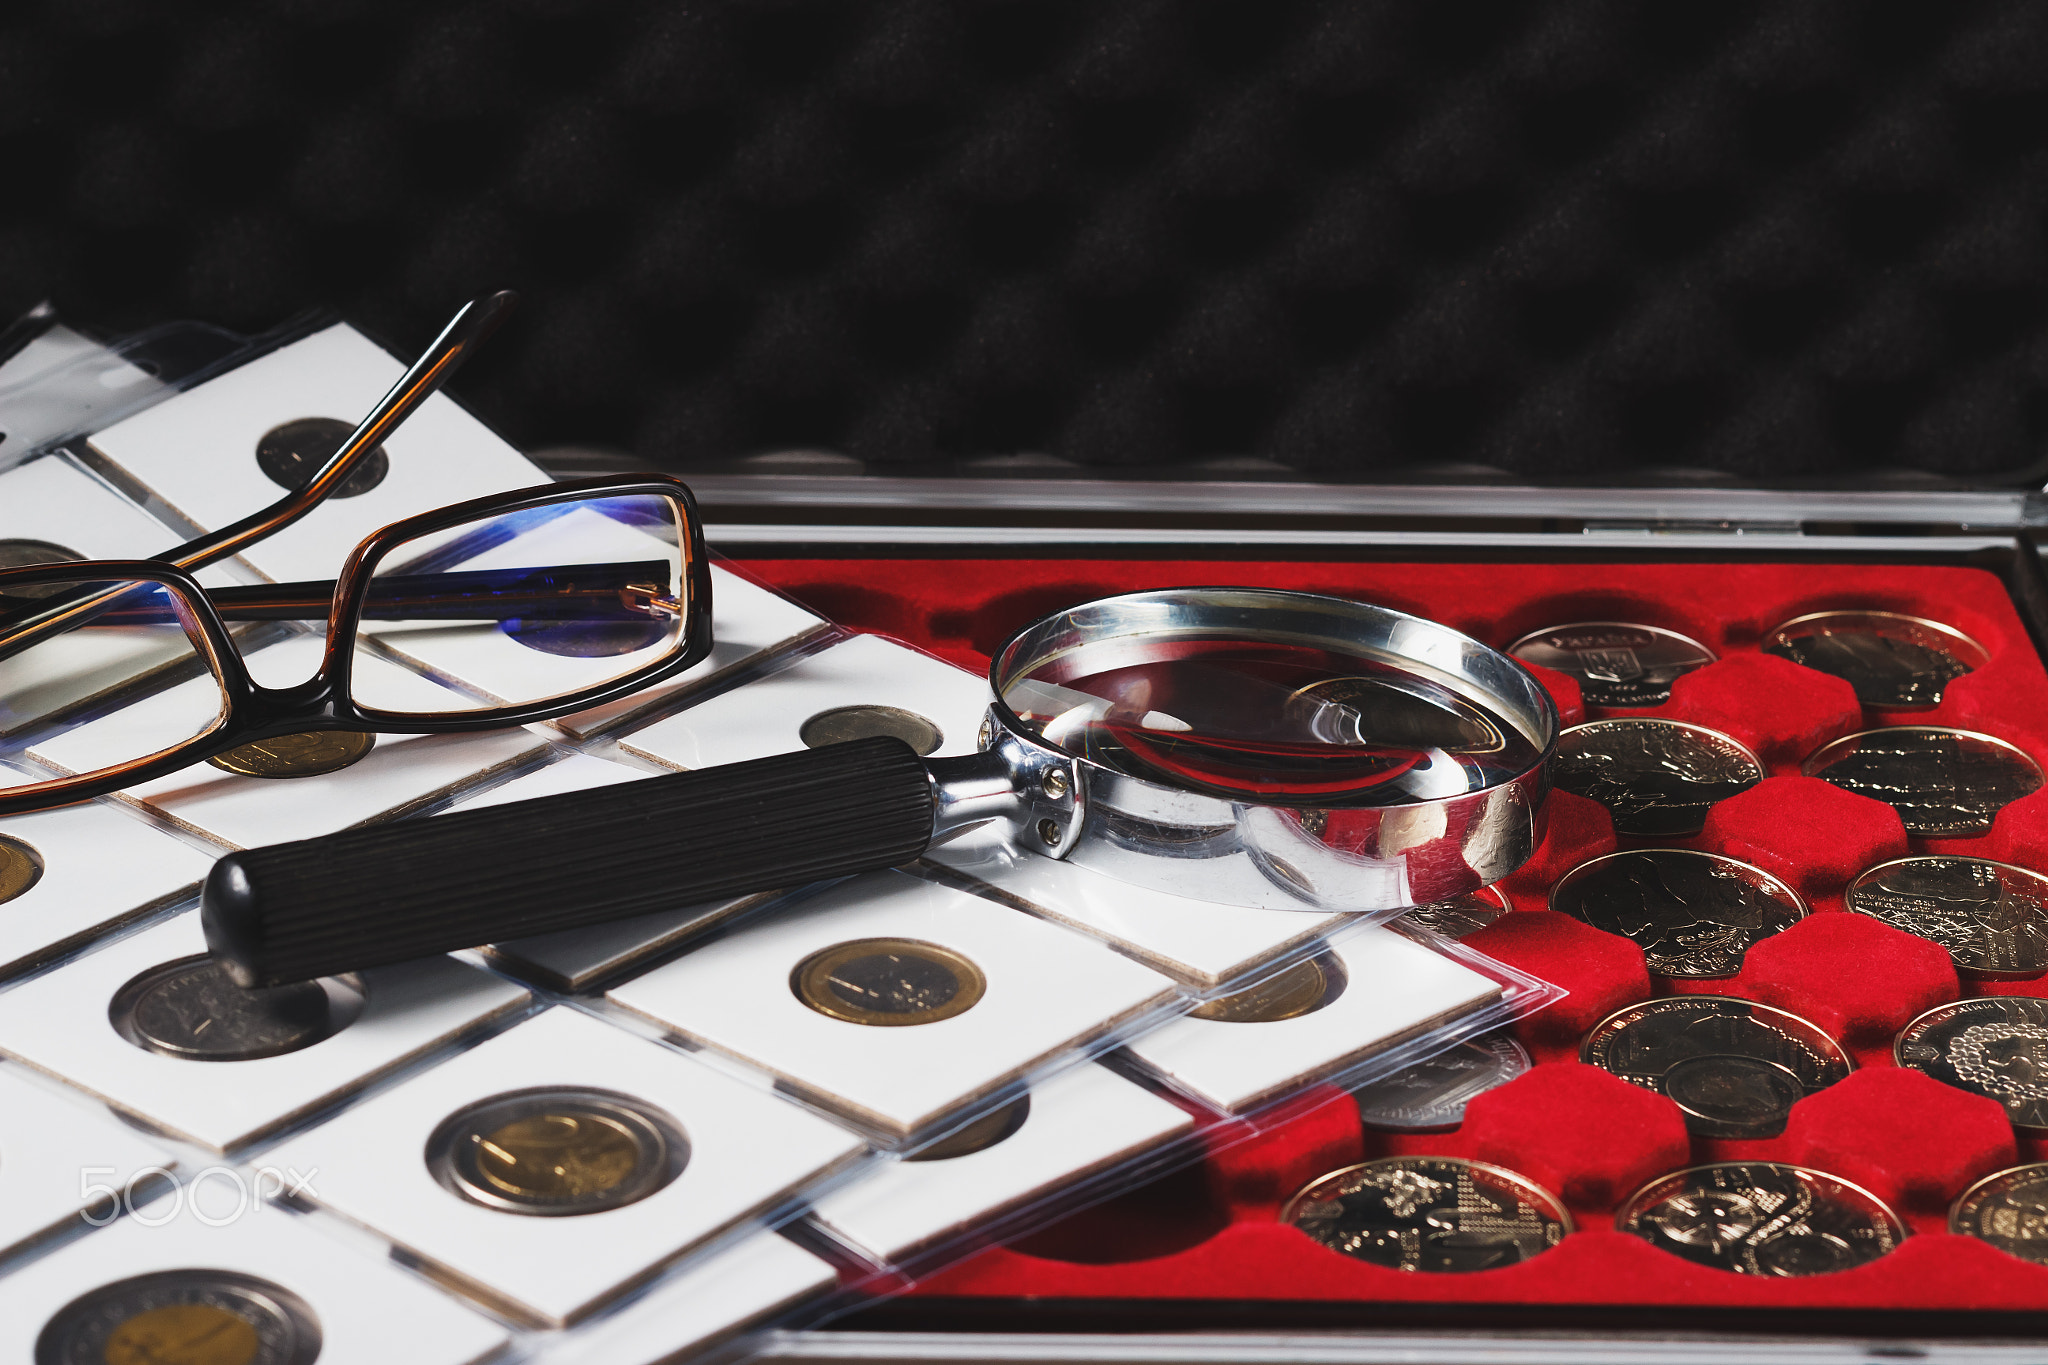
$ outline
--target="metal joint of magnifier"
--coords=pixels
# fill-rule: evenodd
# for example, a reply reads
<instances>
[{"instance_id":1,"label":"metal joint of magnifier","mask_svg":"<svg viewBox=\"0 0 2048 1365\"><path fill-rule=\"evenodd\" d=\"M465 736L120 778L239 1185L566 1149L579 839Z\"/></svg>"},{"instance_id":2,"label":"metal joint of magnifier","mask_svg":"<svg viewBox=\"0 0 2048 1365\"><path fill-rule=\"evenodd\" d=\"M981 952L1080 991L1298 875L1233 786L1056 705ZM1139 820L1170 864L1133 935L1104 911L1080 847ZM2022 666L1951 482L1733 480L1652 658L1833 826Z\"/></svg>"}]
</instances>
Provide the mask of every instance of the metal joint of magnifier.
<instances>
[{"instance_id":1,"label":"metal joint of magnifier","mask_svg":"<svg viewBox=\"0 0 2048 1365\"><path fill-rule=\"evenodd\" d=\"M1158 589L1090 602L1032 623L1003 646L989 669L993 697L976 754L927 760L887 737L230 854L214 867L202 910L209 944L245 985L274 984L905 864L969 829L998 830L1005 855L1060 858L1130 884L1212 903L1272 909L1386 912L1454 897L1500 879L1527 860L1540 842L1559 715L1545 688L1516 661L1437 622L1350 600L1265 588Z\"/></svg>"}]
</instances>

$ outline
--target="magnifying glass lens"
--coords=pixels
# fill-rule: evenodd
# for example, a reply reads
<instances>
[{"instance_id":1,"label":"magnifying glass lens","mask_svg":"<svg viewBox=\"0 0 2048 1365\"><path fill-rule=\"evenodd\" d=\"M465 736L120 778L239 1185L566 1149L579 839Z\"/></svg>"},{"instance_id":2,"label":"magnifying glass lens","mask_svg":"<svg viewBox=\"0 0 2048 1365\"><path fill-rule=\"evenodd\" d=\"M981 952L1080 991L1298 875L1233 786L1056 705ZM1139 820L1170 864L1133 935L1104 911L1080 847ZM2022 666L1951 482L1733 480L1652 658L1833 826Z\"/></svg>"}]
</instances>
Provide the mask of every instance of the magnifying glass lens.
<instances>
[{"instance_id":1,"label":"magnifying glass lens","mask_svg":"<svg viewBox=\"0 0 2048 1365\"><path fill-rule=\"evenodd\" d=\"M1386 663L1318 648L1245 640L1209 639L1138 643L1127 637L1072 651L1042 664L1006 689L1003 697L1029 730L1067 752L1143 780L1272 803L1319 806L1399 804L1480 790L1532 766L1541 750L1510 723L1456 691Z\"/></svg>"}]
</instances>

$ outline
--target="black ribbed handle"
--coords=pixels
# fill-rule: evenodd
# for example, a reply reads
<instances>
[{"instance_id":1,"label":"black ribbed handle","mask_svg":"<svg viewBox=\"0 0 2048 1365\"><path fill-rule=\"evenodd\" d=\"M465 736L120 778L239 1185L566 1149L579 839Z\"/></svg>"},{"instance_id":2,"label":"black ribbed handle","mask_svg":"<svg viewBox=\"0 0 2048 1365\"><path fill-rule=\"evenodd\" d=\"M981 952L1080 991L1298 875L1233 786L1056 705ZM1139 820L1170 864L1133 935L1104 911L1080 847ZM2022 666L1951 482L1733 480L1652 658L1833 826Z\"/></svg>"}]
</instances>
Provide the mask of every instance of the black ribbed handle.
<instances>
[{"instance_id":1,"label":"black ribbed handle","mask_svg":"<svg viewBox=\"0 0 2048 1365\"><path fill-rule=\"evenodd\" d=\"M875 737L802 752L416 821L369 827L227 855L217 862L204 887L202 915L208 945L243 985L275 985L416 958L446 951L902 864L919 857L931 837L934 814L930 777L912 747L893 737Z\"/></svg>"}]
</instances>

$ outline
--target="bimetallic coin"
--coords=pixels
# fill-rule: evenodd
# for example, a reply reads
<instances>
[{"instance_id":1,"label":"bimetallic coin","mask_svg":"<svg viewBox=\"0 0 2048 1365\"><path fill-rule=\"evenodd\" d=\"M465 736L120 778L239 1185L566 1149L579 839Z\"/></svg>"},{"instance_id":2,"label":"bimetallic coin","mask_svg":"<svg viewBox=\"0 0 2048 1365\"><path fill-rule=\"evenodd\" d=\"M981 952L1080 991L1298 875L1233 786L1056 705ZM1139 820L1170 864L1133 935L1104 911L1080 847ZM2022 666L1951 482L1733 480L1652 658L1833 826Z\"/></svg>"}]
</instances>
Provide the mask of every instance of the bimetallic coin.
<instances>
[{"instance_id":1,"label":"bimetallic coin","mask_svg":"<svg viewBox=\"0 0 2048 1365\"><path fill-rule=\"evenodd\" d=\"M1889 727L1846 736L1820 748L1803 762L1802 771L1851 792L1888 803L1898 811L1907 834L1923 837L1968 837L1988 832L2000 808L2042 787L2043 773L2033 759L2013 745L1988 735L1941 727Z\"/></svg>"},{"instance_id":2,"label":"bimetallic coin","mask_svg":"<svg viewBox=\"0 0 2048 1365\"><path fill-rule=\"evenodd\" d=\"M1761 650L1851 682L1862 705L1879 709L1925 709L1940 703L1945 685L1988 662L1990 652L1967 635L1941 623L1891 612L1858 610L1812 613L1783 623L1763 637Z\"/></svg>"},{"instance_id":3,"label":"bimetallic coin","mask_svg":"<svg viewBox=\"0 0 2048 1365\"><path fill-rule=\"evenodd\" d=\"M1968 857L1924 856L1891 861L1866 870L1851 883L1844 898L1849 909L1938 943L1949 950L1958 969L1973 976L2019 978L2037 976L2048 970L2048 877L2003 863Z\"/></svg>"},{"instance_id":4,"label":"bimetallic coin","mask_svg":"<svg viewBox=\"0 0 2048 1365\"><path fill-rule=\"evenodd\" d=\"M227 1270L193 1269L156 1272L118 1281L90 1291L61 1308L40 1331L34 1347L34 1365L311 1365L321 1351L322 1335L317 1317L301 1297L269 1281Z\"/></svg>"},{"instance_id":5,"label":"bimetallic coin","mask_svg":"<svg viewBox=\"0 0 2048 1365\"><path fill-rule=\"evenodd\" d=\"M813 954L798 965L791 975L792 991L809 1007L838 1020L873 1026L914 1026L950 1019L973 1007L985 993L986 979L980 968L959 953L927 942L893 938L874 938L841 943Z\"/></svg>"},{"instance_id":6,"label":"bimetallic coin","mask_svg":"<svg viewBox=\"0 0 2048 1365\"><path fill-rule=\"evenodd\" d=\"M1719 855L1679 849L1642 849L1601 856L1574 868L1554 886L1549 899L1550 907L1600 929L1628 937L1642 948L1649 970L1666 977L1711 978L1731 976L1740 970L1747 947L1798 922L1808 909L1794 889L1760 868Z\"/></svg>"},{"instance_id":7,"label":"bimetallic coin","mask_svg":"<svg viewBox=\"0 0 2048 1365\"><path fill-rule=\"evenodd\" d=\"M31 845L13 836L0 835L0 905L26 893L39 881L45 869L41 856Z\"/></svg>"},{"instance_id":8,"label":"bimetallic coin","mask_svg":"<svg viewBox=\"0 0 2048 1365\"><path fill-rule=\"evenodd\" d=\"M1491 924L1509 909L1498 889L1487 887L1452 899L1418 907L1403 913L1402 922L1419 926L1443 937L1457 940Z\"/></svg>"},{"instance_id":9,"label":"bimetallic coin","mask_svg":"<svg viewBox=\"0 0 2048 1365\"><path fill-rule=\"evenodd\" d=\"M975 1120L943 1138L903 1157L906 1162L924 1162L948 1160L973 1154L995 1146L1009 1138L1022 1127L1030 1112L1030 1098L1028 1094Z\"/></svg>"},{"instance_id":10,"label":"bimetallic coin","mask_svg":"<svg viewBox=\"0 0 2048 1365\"><path fill-rule=\"evenodd\" d=\"M1286 1203L1279 1218L1336 1252L1393 1269L1434 1273L1471 1272L1518 1264L1556 1245L1574 1228L1568 1212L1555 1196L1515 1172L1480 1163L1442 1157L1391 1157L1342 1168L1313 1180Z\"/></svg>"},{"instance_id":11,"label":"bimetallic coin","mask_svg":"<svg viewBox=\"0 0 2048 1365\"><path fill-rule=\"evenodd\" d=\"M281 487L295 491L308 485L321 468L355 430L353 424L330 418L303 418L273 427L260 438L256 450L257 465L270 480ZM380 444L359 457L353 469L331 496L338 499L353 498L378 487L389 472L388 454Z\"/></svg>"},{"instance_id":12,"label":"bimetallic coin","mask_svg":"<svg viewBox=\"0 0 2048 1365\"><path fill-rule=\"evenodd\" d=\"M1796 1015L1744 1000L1705 994L1654 999L1619 1010L1591 1029L1581 1044L1581 1060L1631 1083L1670 1097L1681 1108L1689 1131L1701 1137L1763 1139L1783 1132L1793 1103L1846 1077L1854 1066L1849 1056L1826 1032Z\"/></svg>"},{"instance_id":13,"label":"bimetallic coin","mask_svg":"<svg viewBox=\"0 0 2048 1365\"><path fill-rule=\"evenodd\" d=\"M369 754L376 740L373 734L341 731L313 731L274 737L241 745L207 760L209 764L230 773L261 778L286 778L326 774L349 766Z\"/></svg>"},{"instance_id":14,"label":"bimetallic coin","mask_svg":"<svg viewBox=\"0 0 2048 1365\"><path fill-rule=\"evenodd\" d=\"M900 738L922 756L930 755L944 743L944 736L939 727L925 716L900 708L881 705L856 705L831 709L810 717L800 728L799 735L805 746L814 748L878 736Z\"/></svg>"},{"instance_id":15,"label":"bimetallic coin","mask_svg":"<svg viewBox=\"0 0 2048 1365\"><path fill-rule=\"evenodd\" d=\"M166 963L138 975L116 992L108 1008L115 1031L137 1047L163 1055L198 1061L235 1061L274 1056L307 1048L339 1032L360 1014L365 996L359 983L347 977L253 989L238 986L215 959L202 955Z\"/></svg>"},{"instance_id":16,"label":"bimetallic coin","mask_svg":"<svg viewBox=\"0 0 2048 1365\"><path fill-rule=\"evenodd\" d=\"M1915 1018L1900 1033L1894 1043L1894 1059L1947 1084L2000 1101L2016 1128L2048 1134L2048 1000L2020 997L1974 997L1936 1007Z\"/></svg>"},{"instance_id":17,"label":"bimetallic coin","mask_svg":"<svg viewBox=\"0 0 2048 1365\"><path fill-rule=\"evenodd\" d=\"M1374 1129L1405 1131L1441 1131L1457 1127L1462 1121L1467 1101L1526 1072L1532 1063L1526 1051L1508 1034L1496 1034L1466 1041L1353 1092L1364 1125Z\"/></svg>"},{"instance_id":18,"label":"bimetallic coin","mask_svg":"<svg viewBox=\"0 0 2048 1365\"><path fill-rule=\"evenodd\" d=\"M2048 1265L2048 1163L2033 1163L1999 1171L1973 1184L1950 1208L1949 1231L1975 1237L2013 1256L2037 1264Z\"/></svg>"},{"instance_id":19,"label":"bimetallic coin","mask_svg":"<svg viewBox=\"0 0 2048 1365\"><path fill-rule=\"evenodd\" d=\"M1569 728L1561 735L1554 762L1553 781L1558 788L1596 801L1608 807L1618 834L1652 837L1683 836L1699 833L1713 804L1748 789L1762 779L1766 771L1756 756L1732 738L1707 728L1667 720L1643 718L1595 721Z\"/></svg>"},{"instance_id":20,"label":"bimetallic coin","mask_svg":"<svg viewBox=\"0 0 2048 1365\"><path fill-rule=\"evenodd\" d=\"M1696 1264L1742 1274L1789 1277L1829 1273L1868 1263L1894 1250L1908 1233L1898 1215L1868 1191L1821 1172L1776 1162L1714 1163L1656 1179L1632 1195L1617 1214L1616 1227Z\"/></svg>"},{"instance_id":21,"label":"bimetallic coin","mask_svg":"<svg viewBox=\"0 0 2048 1365\"><path fill-rule=\"evenodd\" d=\"M1673 680L1718 658L1710 649L1689 637L1657 627L1623 622L1576 622L1531 632L1509 646L1507 652L1518 658L1574 677L1587 705L1605 708L1651 707L1668 702Z\"/></svg>"},{"instance_id":22,"label":"bimetallic coin","mask_svg":"<svg viewBox=\"0 0 2048 1365\"><path fill-rule=\"evenodd\" d=\"M1193 1018L1232 1023L1273 1023L1315 1012L1340 998L1348 982L1342 965L1326 953L1300 961L1244 989L1204 1002L1189 1012Z\"/></svg>"},{"instance_id":23,"label":"bimetallic coin","mask_svg":"<svg viewBox=\"0 0 2048 1365\"><path fill-rule=\"evenodd\" d=\"M501 1095L465 1107L438 1125L427 1146L428 1167L441 1185L471 1202L512 1213L542 1216L573 1216L621 1207L645 1198L670 1184L687 1163L689 1147L680 1125L667 1113L627 1095L590 1088L540 1088Z\"/></svg>"}]
</instances>

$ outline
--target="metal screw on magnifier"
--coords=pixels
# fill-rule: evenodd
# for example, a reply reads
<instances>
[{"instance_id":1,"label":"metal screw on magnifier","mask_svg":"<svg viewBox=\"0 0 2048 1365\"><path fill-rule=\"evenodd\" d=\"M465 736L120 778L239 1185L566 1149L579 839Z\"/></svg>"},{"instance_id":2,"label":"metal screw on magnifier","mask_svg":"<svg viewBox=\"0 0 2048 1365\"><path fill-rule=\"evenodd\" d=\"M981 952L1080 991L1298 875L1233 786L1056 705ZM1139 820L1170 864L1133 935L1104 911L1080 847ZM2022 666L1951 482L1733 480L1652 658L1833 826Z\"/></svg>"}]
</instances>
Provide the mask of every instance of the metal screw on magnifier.
<instances>
[{"instance_id":1,"label":"metal screw on magnifier","mask_svg":"<svg viewBox=\"0 0 2048 1365\"><path fill-rule=\"evenodd\" d=\"M1057 799L1064 798L1068 790L1068 777L1063 769L1050 769L1043 778L1042 787L1048 798ZM1054 838L1047 838L1048 843L1055 842Z\"/></svg>"},{"instance_id":2,"label":"metal screw on magnifier","mask_svg":"<svg viewBox=\"0 0 2048 1365\"><path fill-rule=\"evenodd\" d=\"M978 746L983 749L988 748L994 737L994 724L992 719L984 718L981 725L978 736Z\"/></svg>"},{"instance_id":3,"label":"metal screw on magnifier","mask_svg":"<svg viewBox=\"0 0 2048 1365\"><path fill-rule=\"evenodd\" d=\"M1058 822L1048 818L1040 821L1037 830L1041 839L1047 846L1057 846L1062 836L1062 829Z\"/></svg>"}]
</instances>

